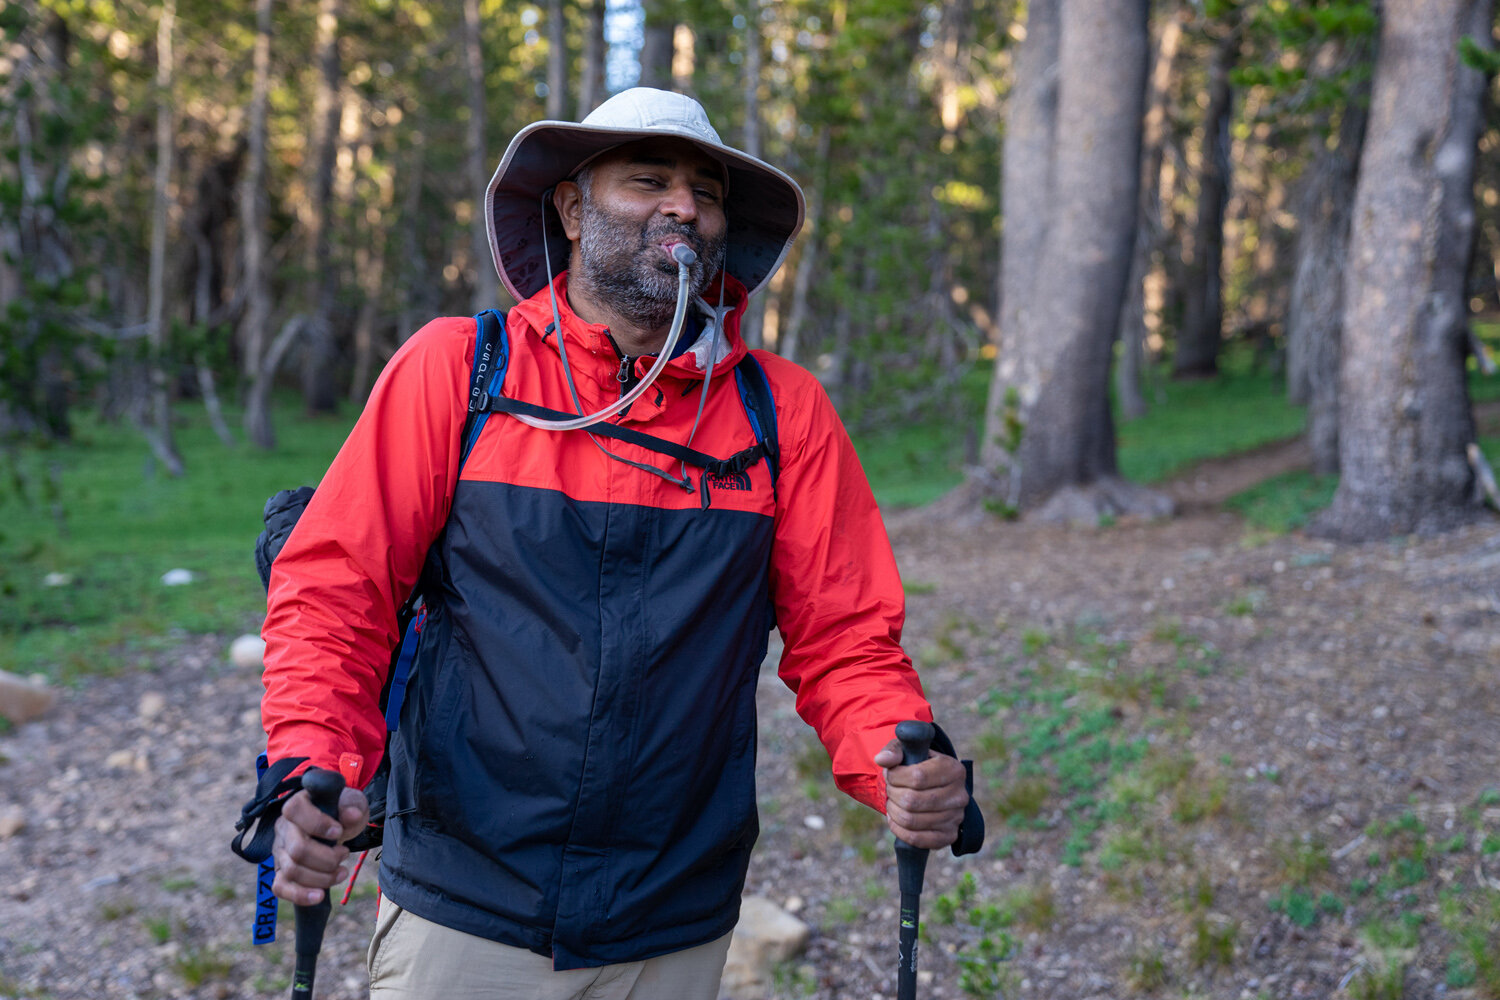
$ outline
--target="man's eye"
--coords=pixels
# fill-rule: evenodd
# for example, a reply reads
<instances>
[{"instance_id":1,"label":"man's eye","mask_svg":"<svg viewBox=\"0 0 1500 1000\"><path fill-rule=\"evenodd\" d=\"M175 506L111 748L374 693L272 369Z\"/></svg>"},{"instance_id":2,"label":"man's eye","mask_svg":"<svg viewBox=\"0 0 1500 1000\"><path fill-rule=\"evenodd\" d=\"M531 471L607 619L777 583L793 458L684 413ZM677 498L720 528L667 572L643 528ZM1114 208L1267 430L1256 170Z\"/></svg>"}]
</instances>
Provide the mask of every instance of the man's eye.
<instances>
[{"instance_id":1,"label":"man's eye","mask_svg":"<svg viewBox=\"0 0 1500 1000\"><path fill-rule=\"evenodd\" d=\"M698 189L696 194L700 199L711 202L717 202L721 196L716 191L705 189Z\"/></svg>"}]
</instances>

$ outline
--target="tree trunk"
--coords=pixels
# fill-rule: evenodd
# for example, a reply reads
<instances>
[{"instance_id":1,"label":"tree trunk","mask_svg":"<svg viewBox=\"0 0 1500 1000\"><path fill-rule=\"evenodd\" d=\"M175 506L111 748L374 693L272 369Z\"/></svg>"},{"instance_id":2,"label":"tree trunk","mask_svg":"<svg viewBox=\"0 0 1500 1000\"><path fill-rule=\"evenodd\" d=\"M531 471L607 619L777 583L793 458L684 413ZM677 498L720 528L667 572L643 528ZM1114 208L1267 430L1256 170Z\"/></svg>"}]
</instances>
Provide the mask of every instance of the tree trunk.
<instances>
[{"instance_id":1,"label":"tree trunk","mask_svg":"<svg viewBox=\"0 0 1500 1000\"><path fill-rule=\"evenodd\" d=\"M338 38L342 0L319 0L315 46L318 71L314 99L312 153L313 170L309 180L310 195L306 215L306 248L305 267L308 281L306 295L309 317L304 329L302 378L304 405L311 414L336 412L339 395L332 374L337 355L332 323L336 279L331 260L330 222L333 184L341 110L338 94L341 83Z\"/></svg>"},{"instance_id":2,"label":"tree trunk","mask_svg":"<svg viewBox=\"0 0 1500 1000\"><path fill-rule=\"evenodd\" d=\"M745 52L742 86L744 103L743 150L751 156L761 157L761 130L759 94L761 83L762 52L761 7L760 0L750 0L746 11ZM763 292L751 300L742 318L741 333L747 345L753 348L763 347L763 333L767 294Z\"/></svg>"},{"instance_id":3,"label":"tree trunk","mask_svg":"<svg viewBox=\"0 0 1500 1000\"><path fill-rule=\"evenodd\" d=\"M357 237L354 251L356 279L361 290L361 304L355 323L355 362L350 387L350 402L363 405L376 374L376 329L389 297L386 285L386 260L395 190L398 180L393 163L391 170L384 172L373 180L377 190L376 197L366 200L364 216L366 224L362 235ZM373 154L371 134L368 128L355 160Z\"/></svg>"},{"instance_id":4,"label":"tree trunk","mask_svg":"<svg viewBox=\"0 0 1500 1000\"><path fill-rule=\"evenodd\" d=\"M414 130L410 142L411 146L403 173L405 177L400 215L400 237L398 253L402 262L396 277L400 300L398 319L398 336L403 342L437 312L436 281L425 253L420 234L422 222L421 206L426 174L427 144L424 130Z\"/></svg>"},{"instance_id":5,"label":"tree trunk","mask_svg":"<svg viewBox=\"0 0 1500 1000\"><path fill-rule=\"evenodd\" d=\"M243 246L242 277L245 306L240 329L242 367L248 386L243 424L247 438L256 446L267 450L275 446L275 435L268 408L269 386L257 384L275 374L265 372L263 363L272 313L267 234L267 121L273 0L256 0L257 34L254 49L253 87L247 125L248 162L240 191L239 207Z\"/></svg>"},{"instance_id":6,"label":"tree trunk","mask_svg":"<svg viewBox=\"0 0 1500 1000\"><path fill-rule=\"evenodd\" d=\"M1047 228L1049 206L1053 203L1054 150L1058 111L1060 16L1060 0L1033 0L1028 4L1025 36L1016 55L1013 87L1009 97L1002 167L1002 229L999 304L1000 345L986 408L984 439L981 446L981 475L993 479L983 486L1009 507L1017 507L1021 478L1016 468L1019 410L1018 386L1036 379L1023 338L1023 328L1031 319L1035 273Z\"/></svg>"},{"instance_id":7,"label":"tree trunk","mask_svg":"<svg viewBox=\"0 0 1500 1000\"><path fill-rule=\"evenodd\" d=\"M678 4L669 0L645 0L643 42L639 57L640 65L639 86L670 90L672 84L672 68L675 26L674 9Z\"/></svg>"},{"instance_id":8,"label":"tree trunk","mask_svg":"<svg viewBox=\"0 0 1500 1000\"><path fill-rule=\"evenodd\" d=\"M817 262L819 247L826 224L823 215L823 191L827 186L831 147L831 134L828 128L819 129L812 174L817 180L807 192L806 217L809 223L801 235L795 272L784 332L778 339L778 353L789 360L797 360L801 346L801 334L807 322L812 275Z\"/></svg>"},{"instance_id":9,"label":"tree trunk","mask_svg":"<svg viewBox=\"0 0 1500 1000\"><path fill-rule=\"evenodd\" d=\"M674 30L672 67L673 89L681 93L692 94L695 69L695 33L688 24L678 23Z\"/></svg>"},{"instance_id":10,"label":"tree trunk","mask_svg":"<svg viewBox=\"0 0 1500 1000\"><path fill-rule=\"evenodd\" d=\"M488 184L490 163L487 156L485 134L487 110L485 78L483 65L479 0L464 0L466 65L467 69L469 114L466 143L470 195L475 206L483 206L485 192ZM476 209L472 214L471 229L473 261L475 275L471 311L476 314L484 310L497 307L500 303L498 276L490 249L484 212Z\"/></svg>"},{"instance_id":11,"label":"tree trunk","mask_svg":"<svg viewBox=\"0 0 1500 1000\"><path fill-rule=\"evenodd\" d=\"M1296 265L1287 317L1288 396L1294 402L1307 404L1307 435L1314 473L1327 476L1338 472L1338 391L1344 274L1346 268L1350 222L1367 110L1368 88L1359 88L1344 109L1335 148L1329 149L1320 131L1315 133L1319 149L1310 164L1302 195Z\"/></svg>"},{"instance_id":12,"label":"tree trunk","mask_svg":"<svg viewBox=\"0 0 1500 1000\"><path fill-rule=\"evenodd\" d=\"M1006 176L1006 200L1024 197L1050 206L1039 253L1029 275L1030 289L1002 343L994 398L1000 401L998 421L987 427L987 438L1006 447L1010 460L996 467L992 495L1023 510L1045 506L1040 516L1090 521L1109 513L1165 513L1161 499L1117 480L1114 431L1108 389L1111 356L1127 279L1138 211L1142 115L1148 44L1146 0L1061 0L1057 48L1058 103L1052 144L1055 182L1048 198ZM1013 130L1008 135L1025 149L1032 136ZM1018 263L1007 240L1005 268ZM1002 310L1017 308L1008 298ZM1045 8L1034 3L1033 17Z\"/></svg>"},{"instance_id":13,"label":"tree trunk","mask_svg":"<svg viewBox=\"0 0 1500 1000\"><path fill-rule=\"evenodd\" d=\"M1229 76L1237 57L1239 38L1237 29L1218 44L1209 72L1209 100L1204 119L1197 219L1194 232L1193 259L1188 268L1182 325L1179 331L1173 367L1173 377L1206 377L1217 373L1217 359L1223 336L1222 276L1223 234L1230 178L1229 135L1233 93Z\"/></svg>"},{"instance_id":14,"label":"tree trunk","mask_svg":"<svg viewBox=\"0 0 1500 1000\"><path fill-rule=\"evenodd\" d=\"M605 89L605 61L607 51L604 38L605 0L587 0L586 9L587 18L582 57L582 66L576 118L580 121L602 102Z\"/></svg>"},{"instance_id":15,"label":"tree trunk","mask_svg":"<svg viewBox=\"0 0 1500 1000\"><path fill-rule=\"evenodd\" d=\"M1467 310L1464 285L1473 235L1473 179L1484 76L1461 62L1458 43L1465 33L1486 50L1491 47L1492 0L1411 0L1384 9L1367 136L1361 158L1350 239L1343 326L1345 349L1341 363L1339 441L1341 480L1332 504L1313 525L1316 532L1343 539L1359 540L1447 529L1471 519L1479 510L1465 448L1476 432L1465 377Z\"/></svg>"},{"instance_id":16,"label":"tree trunk","mask_svg":"<svg viewBox=\"0 0 1500 1000\"><path fill-rule=\"evenodd\" d=\"M169 380L167 371L169 328L165 307L166 257L170 181L173 167L173 82L174 64L173 41L176 0L165 0L158 20L156 88L157 92L156 154L148 287L148 322L151 359L149 367L150 393L150 416L142 421L151 447L170 475L179 477L185 470L174 441Z\"/></svg>"},{"instance_id":17,"label":"tree trunk","mask_svg":"<svg viewBox=\"0 0 1500 1000\"><path fill-rule=\"evenodd\" d=\"M564 0L548 0L547 14L548 26L548 44L546 116L552 120L565 120L567 105L567 86L569 65L566 35L567 30Z\"/></svg>"},{"instance_id":18,"label":"tree trunk","mask_svg":"<svg viewBox=\"0 0 1500 1000\"><path fill-rule=\"evenodd\" d=\"M1167 136L1167 104L1168 90L1187 12L1180 6L1163 26L1153 62L1143 126L1141 183L1136 235L1125 302L1122 307L1119 337L1121 347L1116 375L1116 392L1122 415L1127 420L1143 416L1148 410L1142 382L1145 366L1145 285L1154 255L1163 240L1160 191L1164 148Z\"/></svg>"}]
</instances>

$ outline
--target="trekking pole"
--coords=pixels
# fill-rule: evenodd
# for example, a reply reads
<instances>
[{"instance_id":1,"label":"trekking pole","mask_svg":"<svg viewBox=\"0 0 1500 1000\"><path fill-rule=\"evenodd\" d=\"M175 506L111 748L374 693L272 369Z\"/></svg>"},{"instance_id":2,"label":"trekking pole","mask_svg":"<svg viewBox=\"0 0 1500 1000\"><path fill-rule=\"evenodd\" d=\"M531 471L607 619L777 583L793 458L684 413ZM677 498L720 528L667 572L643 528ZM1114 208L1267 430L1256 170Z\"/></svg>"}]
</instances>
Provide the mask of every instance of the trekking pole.
<instances>
[{"instance_id":1,"label":"trekking pole","mask_svg":"<svg viewBox=\"0 0 1500 1000\"><path fill-rule=\"evenodd\" d=\"M900 893L897 1000L916 1000L917 946L919 919L919 900L929 853L927 849L916 848L897 838L895 843ZM902 766L920 763L928 758L935 731L932 724L918 721L904 721L897 725L895 731L903 752Z\"/></svg>"},{"instance_id":2,"label":"trekking pole","mask_svg":"<svg viewBox=\"0 0 1500 1000\"><path fill-rule=\"evenodd\" d=\"M325 891L323 898L316 904L295 906L295 964L291 994L292 1000L311 1000L316 966L331 908L331 891ZM303 776L302 787L307 790L314 805L325 814L333 818L338 819L340 797L345 784L341 773L312 767ZM333 846L333 841L315 838L321 843Z\"/></svg>"}]
</instances>

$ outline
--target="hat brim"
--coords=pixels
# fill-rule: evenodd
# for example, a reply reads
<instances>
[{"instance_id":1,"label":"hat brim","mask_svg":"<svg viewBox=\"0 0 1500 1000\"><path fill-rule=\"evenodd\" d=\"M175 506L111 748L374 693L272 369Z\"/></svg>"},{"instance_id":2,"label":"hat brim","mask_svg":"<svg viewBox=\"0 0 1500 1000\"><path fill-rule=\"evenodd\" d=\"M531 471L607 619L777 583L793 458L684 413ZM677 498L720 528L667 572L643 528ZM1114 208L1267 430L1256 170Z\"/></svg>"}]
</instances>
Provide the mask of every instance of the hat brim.
<instances>
[{"instance_id":1,"label":"hat brim","mask_svg":"<svg viewBox=\"0 0 1500 1000\"><path fill-rule=\"evenodd\" d=\"M542 238L544 233L554 273L566 268L571 246L544 194L559 182L567 179L586 161L611 148L639 139L681 138L694 143L724 166L728 174L725 208L728 230L725 269L753 294L767 282L783 262L804 221L805 203L800 187L785 173L754 157L686 131L645 130L543 120L527 126L514 136L486 191L485 206L488 237L497 272L510 293L520 302L543 289L548 281Z\"/></svg>"}]
</instances>

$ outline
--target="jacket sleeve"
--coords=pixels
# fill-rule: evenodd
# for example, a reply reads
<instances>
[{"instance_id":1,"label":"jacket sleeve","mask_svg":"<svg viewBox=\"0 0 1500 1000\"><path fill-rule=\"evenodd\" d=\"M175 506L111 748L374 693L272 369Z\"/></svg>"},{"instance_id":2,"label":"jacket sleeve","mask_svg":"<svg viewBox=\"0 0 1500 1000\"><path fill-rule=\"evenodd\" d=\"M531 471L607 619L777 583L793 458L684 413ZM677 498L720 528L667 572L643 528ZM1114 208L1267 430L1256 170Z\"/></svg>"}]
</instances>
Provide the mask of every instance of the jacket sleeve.
<instances>
[{"instance_id":1,"label":"jacket sleeve","mask_svg":"<svg viewBox=\"0 0 1500 1000\"><path fill-rule=\"evenodd\" d=\"M397 635L397 610L416 583L430 545L445 522L457 477L475 326L471 319L451 318L433 321L407 341L382 372L362 413L272 567L263 635L266 645L262 715L270 761L305 756L308 765L343 770L351 784L362 788L381 761L385 733L379 698Z\"/></svg>"},{"instance_id":2,"label":"jacket sleeve","mask_svg":"<svg viewBox=\"0 0 1500 1000\"><path fill-rule=\"evenodd\" d=\"M777 386L782 460L771 574L772 595L785 647L778 674L795 694L797 712L815 730L830 756L836 784L853 798L884 812L885 780L871 758L894 737L894 726L905 719L934 719L910 660L900 643L905 610L904 594L884 524L848 435L820 384L800 370L801 379L786 378Z\"/></svg>"}]
</instances>

